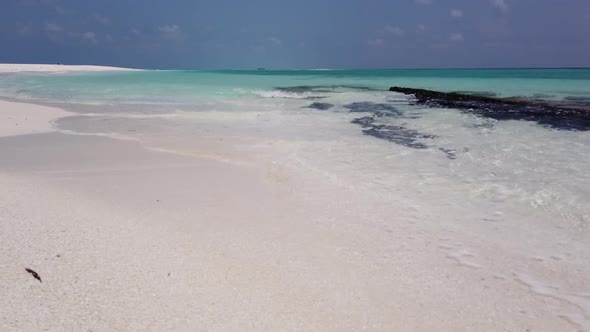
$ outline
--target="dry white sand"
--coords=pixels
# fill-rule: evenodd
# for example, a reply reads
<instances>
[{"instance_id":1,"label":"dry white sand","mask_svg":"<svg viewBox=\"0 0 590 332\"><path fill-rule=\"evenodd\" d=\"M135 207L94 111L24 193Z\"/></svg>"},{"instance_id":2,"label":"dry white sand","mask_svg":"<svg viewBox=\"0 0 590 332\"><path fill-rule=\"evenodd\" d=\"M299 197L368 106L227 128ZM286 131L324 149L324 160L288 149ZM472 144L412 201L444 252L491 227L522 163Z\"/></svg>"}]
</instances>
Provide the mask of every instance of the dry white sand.
<instances>
[{"instance_id":1,"label":"dry white sand","mask_svg":"<svg viewBox=\"0 0 590 332\"><path fill-rule=\"evenodd\" d=\"M88 71L123 71L136 70L134 69L115 67L101 66L87 65L69 65L47 64L12 64L0 63L0 73L32 72L65 72Z\"/></svg>"},{"instance_id":2,"label":"dry white sand","mask_svg":"<svg viewBox=\"0 0 590 332\"><path fill-rule=\"evenodd\" d=\"M483 217L492 216L497 206L472 197L444 179L401 177L392 172L368 178L347 169L354 164L363 164L365 150L380 149L380 143L346 138L347 124L336 126L331 117L294 115L292 121L273 113L224 114L219 112L160 116L122 115L60 117L68 114L51 108L7 102L0 103L0 141L0 331L74 330L78 331L179 330L258 331L262 330L359 331L577 331L588 327L588 296L574 292L588 285L588 252L584 237L574 238L565 230L544 226L542 211L495 215L496 222L481 222ZM435 206L442 189L456 198L457 205ZM36 270L44 282L36 281L24 268ZM353 147L362 152L356 155L337 153ZM53 120L58 131L51 132L48 122ZM533 257L530 248L539 248Z\"/></svg>"},{"instance_id":3,"label":"dry white sand","mask_svg":"<svg viewBox=\"0 0 590 332\"><path fill-rule=\"evenodd\" d=\"M72 114L54 107L40 106L31 107L30 104L11 102L0 100L0 136L8 136L39 133L55 130L51 121Z\"/></svg>"}]
</instances>

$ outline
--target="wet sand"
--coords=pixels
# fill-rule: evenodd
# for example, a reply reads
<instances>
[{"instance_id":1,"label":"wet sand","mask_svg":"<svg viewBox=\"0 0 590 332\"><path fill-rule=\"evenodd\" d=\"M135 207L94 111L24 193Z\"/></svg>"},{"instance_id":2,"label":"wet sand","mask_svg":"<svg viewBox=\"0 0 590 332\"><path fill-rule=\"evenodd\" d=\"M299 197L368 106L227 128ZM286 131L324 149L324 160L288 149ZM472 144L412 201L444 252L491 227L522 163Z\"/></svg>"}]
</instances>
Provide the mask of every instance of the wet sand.
<instances>
[{"instance_id":1,"label":"wet sand","mask_svg":"<svg viewBox=\"0 0 590 332\"><path fill-rule=\"evenodd\" d=\"M328 115L284 114L280 112L137 114L78 114L47 107L2 101L0 106L2 121L0 128L0 255L0 329L4 331L31 330L279 330L484 331L577 331L589 328L588 281L589 275L587 233L561 228L546 217L544 211L516 208L519 202L494 202L475 197L460 185L443 178L405 172L402 158L385 142L350 134L356 126ZM389 171L373 170L364 155L389 150ZM37 281L24 268L35 270L43 280ZM454 204L436 204L443 197Z\"/></svg>"}]
</instances>

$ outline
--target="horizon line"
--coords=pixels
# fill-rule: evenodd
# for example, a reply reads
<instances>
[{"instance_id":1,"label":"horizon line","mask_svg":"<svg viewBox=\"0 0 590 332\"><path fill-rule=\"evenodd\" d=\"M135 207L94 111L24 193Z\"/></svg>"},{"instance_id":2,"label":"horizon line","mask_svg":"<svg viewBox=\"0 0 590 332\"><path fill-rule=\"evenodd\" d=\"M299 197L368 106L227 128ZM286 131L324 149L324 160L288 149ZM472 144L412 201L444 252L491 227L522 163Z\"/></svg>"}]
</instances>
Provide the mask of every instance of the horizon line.
<instances>
[{"instance_id":1,"label":"horizon line","mask_svg":"<svg viewBox=\"0 0 590 332\"><path fill-rule=\"evenodd\" d=\"M154 67L150 68L142 68L130 66L123 66L107 64L78 63L74 64L58 63L8 63L0 62L0 64L27 65L53 65L76 66L95 66L114 67L147 70L162 70L179 71L184 70L188 71L192 70L213 71L222 71L226 70L241 71L295 71L300 70L307 71L343 71L364 70L368 71L389 70L536 70L543 69L548 70L571 69L590 69L590 66L573 66L521 67L436 67L420 67L376 68L269 68L263 67L241 68L167 68L158 68Z\"/></svg>"}]
</instances>

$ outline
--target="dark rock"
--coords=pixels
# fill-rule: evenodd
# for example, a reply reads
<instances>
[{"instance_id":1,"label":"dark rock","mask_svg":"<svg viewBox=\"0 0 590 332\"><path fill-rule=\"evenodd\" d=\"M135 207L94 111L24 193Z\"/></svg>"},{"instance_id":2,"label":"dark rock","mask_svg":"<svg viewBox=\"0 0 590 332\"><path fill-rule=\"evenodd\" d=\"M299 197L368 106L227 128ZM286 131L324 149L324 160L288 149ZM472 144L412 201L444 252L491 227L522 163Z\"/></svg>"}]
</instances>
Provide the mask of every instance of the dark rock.
<instances>
[{"instance_id":1,"label":"dark rock","mask_svg":"<svg viewBox=\"0 0 590 332\"><path fill-rule=\"evenodd\" d=\"M533 99L534 98L538 100L544 100L549 99L554 97L554 95L545 94L541 93L537 93L533 95Z\"/></svg>"},{"instance_id":2,"label":"dark rock","mask_svg":"<svg viewBox=\"0 0 590 332\"><path fill-rule=\"evenodd\" d=\"M522 120L533 121L553 128L567 130L590 130L590 106L586 107L580 104L560 104L556 102L534 100L522 98L513 98L505 99L457 93L448 93L429 90L398 87L391 87L390 91L414 95L418 103L438 107L456 108L473 114L498 120Z\"/></svg>"},{"instance_id":3,"label":"dark rock","mask_svg":"<svg viewBox=\"0 0 590 332\"><path fill-rule=\"evenodd\" d=\"M567 96L563 98L563 99L567 101L584 102L590 102L590 97L586 96Z\"/></svg>"},{"instance_id":4,"label":"dark rock","mask_svg":"<svg viewBox=\"0 0 590 332\"><path fill-rule=\"evenodd\" d=\"M363 127L363 134L368 135L408 147L418 149L427 149L428 145L417 141L420 139L430 139L435 138L435 136L418 132L418 131L401 126L395 125L377 124L375 118L371 117L363 117L352 120L352 123L358 124Z\"/></svg>"},{"instance_id":5,"label":"dark rock","mask_svg":"<svg viewBox=\"0 0 590 332\"><path fill-rule=\"evenodd\" d=\"M563 100L567 103L571 104L573 106L590 107L590 95L589 97L577 96L568 96L563 98Z\"/></svg>"},{"instance_id":6,"label":"dark rock","mask_svg":"<svg viewBox=\"0 0 590 332\"><path fill-rule=\"evenodd\" d=\"M369 116L358 118L352 120L351 123L357 124L363 126L363 134L386 140L397 144L416 149L426 149L430 147L429 145L417 141L421 139L434 139L436 136L419 132L402 126L379 124L376 123L376 118ZM455 149L438 148L448 157L446 158L453 160L457 158L457 153Z\"/></svg>"},{"instance_id":7,"label":"dark rock","mask_svg":"<svg viewBox=\"0 0 590 332\"><path fill-rule=\"evenodd\" d=\"M382 116L402 116L403 113L395 107L389 104L378 103L366 102L356 102L343 106L351 111L349 112L370 112L379 117Z\"/></svg>"},{"instance_id":8,"label":"dark rock","mask_svg":"<svg viewBox=\"0 0 590 332\"><path fill-rule=\"evenodd\" d=\"M370 87L363 86L347 85L339 85L337 86L332 86L335 88L343 88L361 91L382 91L384 90Z\"/></svg>"},{"instance_id":9,"label":"dark rock","mask_svg":"<svg viewBox=\"0 0 590 332\"><path fill-rule=\"evenodd\" d=\"M315 102L310 105L304 108L308 108L320 110L327 110L333 107L334 105L329 103L325 103Z\"/></svg>"},{"instance_id":10,"label":"dark rock","mask_svg":"<svg viewBox=\"0 0 590 332\"><path fill-rule=\"evenodd\" d=\"M367 117L357 118L352 120L351 123L358 124L362 126L363 127L368 127L372 125L375 121L376 120L372 117L368 116Z\"/></svg>"},{"instance_id":11,"label":"dark rock","mask_svg":"<svg viewBox=\"0 0 590 332\"><path fill-rule=\"evenodd\" d=\"M332 92L329 90L318 89L318 87L310 86L294 86L292 87L279 87L275 88L275 90L280 91L294 93L319 92Z\"/></svg>"},{"instance_id":12,"label":"dark rock","mask_svg":"<svg viewBox=\"0 0 590 332\"><path fill-rule=\"evenodd\" d=\"M457 153L455 149L451 149L439 148L439 150L446 154L446 155L448 159L455 160L457 157Z\"/></svg>"}]
</instances>

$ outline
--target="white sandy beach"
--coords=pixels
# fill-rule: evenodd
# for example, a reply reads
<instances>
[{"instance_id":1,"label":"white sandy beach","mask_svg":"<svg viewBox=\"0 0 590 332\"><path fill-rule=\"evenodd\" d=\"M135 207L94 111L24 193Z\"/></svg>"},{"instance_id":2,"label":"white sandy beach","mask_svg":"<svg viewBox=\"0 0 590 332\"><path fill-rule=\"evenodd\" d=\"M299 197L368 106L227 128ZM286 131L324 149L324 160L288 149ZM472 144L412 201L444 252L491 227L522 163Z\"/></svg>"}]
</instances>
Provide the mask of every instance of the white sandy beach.
<instances>
[{"instance_id":1,"label":"white sandy beach","mask_svg":"<svg viewBox=\"0 0 590 332\"><path fill-rule=\"evenodd\" d=\"M89 65L72 65L50 64L12 64L0 63L0 73L34 72L82 72L105 71L122 71L137 70L135 69L124 68L116 67L101 66Z\"/></svg>"},{"instance_id":2,"label":"white sandy beach","mask_svg":"<svg viewBox=\"0 0 590 332\"><path fill-rule=\"evenodd\" d=\"M0 100L0 281L0 331L72 330L95 331L217 330L222 331L296 330L315 331L577 331L590 329L590 299L579 290L588 289L590 271L586 238L547 220L543 210L517 208L518 202L493 202L473 196L466 186L426 174L402 175L395 172L409 166L392 151L386 160L389 170L369 176L351 171L353 165L374 169L366 155L392 149L387 143L348 135L350 124L319 113L312 119L304 113L285 116L279 112L142 114L138 113L78 114L51 107ZM434 204L441 196L452 197L457 204L442 206ZM36 281L24 268L37 271L43 282ZM353 156L343 153L353 148L362 152Z\"/></svg>"}]
</instances>

